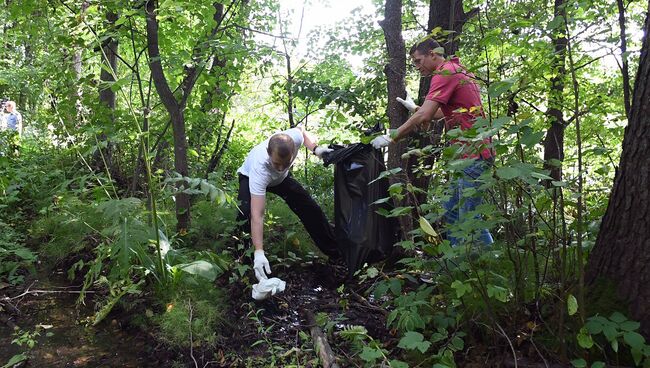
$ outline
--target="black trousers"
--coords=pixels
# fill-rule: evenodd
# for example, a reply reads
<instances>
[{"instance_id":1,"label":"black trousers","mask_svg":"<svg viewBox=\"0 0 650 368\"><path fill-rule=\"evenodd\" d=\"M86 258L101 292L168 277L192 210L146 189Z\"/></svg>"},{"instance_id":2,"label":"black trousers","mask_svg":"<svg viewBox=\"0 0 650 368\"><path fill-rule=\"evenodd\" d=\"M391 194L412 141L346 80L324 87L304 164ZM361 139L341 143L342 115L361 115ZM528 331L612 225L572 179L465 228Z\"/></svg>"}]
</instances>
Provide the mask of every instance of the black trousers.
<instances>
[{"instance_id":1,"label":"black trousers","mask_svg":"<svg viewBox=\"0 0 650 368\"><path fill-rule=\"evenodd\" d=\"M321 208L299 182L290 175L279 184L275 186L268 187L267 191L275 194L281 197L298 217L317 246L322 252L330 257L339 258L339 254L333 226L329 223L327 218ZM239 173L239 182L238 199L240 203L240 210L238 214L237 221L246 221L243 226L242 231L250 234L251 195L249 188L249 177Z\"/></svg>"}]
</instances>

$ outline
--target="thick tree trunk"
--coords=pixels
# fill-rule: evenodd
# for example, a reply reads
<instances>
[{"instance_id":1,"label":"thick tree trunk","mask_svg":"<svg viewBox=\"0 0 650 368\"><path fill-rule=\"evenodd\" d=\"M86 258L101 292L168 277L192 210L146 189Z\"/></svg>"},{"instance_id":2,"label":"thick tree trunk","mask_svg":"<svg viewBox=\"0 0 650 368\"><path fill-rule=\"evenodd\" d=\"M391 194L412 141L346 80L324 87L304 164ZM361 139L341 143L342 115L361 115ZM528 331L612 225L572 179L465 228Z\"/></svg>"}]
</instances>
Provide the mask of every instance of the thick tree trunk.
<instances>
[{"instance_id":1,"label":"thick tree trunk","mask_svg":"<svg viewBox=\"0 0 650 368\"><path fill-rule=\"evenodd\" d=\"M650 36L650 17L647 17L644 27L644 37L630 112L629 123L625 130L622 155L605 215L593 251L590 256L586 276L587 282L593 284L597 279L602 278L613 281L620 297L628 301L632 317L642 322L642 331L650 337L650 259L650 191L647 186L650 181Z\"/></svg>"},{"instance_id":2,"label":"thick tree trunk","mask_svg":"<svg viewBox=\"0 0 650 368\"><path fill-rule=\"evenodd\" d=\"M156 17L156 9L154 0L148 0L146 6L146 20L147 46L150 62L150 67L155 87L162 101L170 116L173 133L174 147L174 162L176 172L185 177L188 177L187 143L185 129L184 115L180 104L176 99L168 84L163 71L160 56L158 37L158 25ZM186 231L190 225L190 204L189 195L182 192L182 188L187 188L187 183L184 181L180 181L176 184L179 191L175 196L176 202L176 207L177 229L180 233ZM190 84L193 86L194 80L191 83L185 84L183 90L187 89L191 89Z\"/></svg>"},{"instance_id":3,"label":"thick tree trunk","mask_svg":"<svg viewBox=\"0 0 650 368\"><path fill-rule=\"evenodd\" d=\"M386 0L385 7L385 19L379 22L383 30L386 42L388 58L388 63L384 67L384 72L387 78L388 103L387 112L390 128L395 129L402 125L408 118L408 111L395 99L399 97L404 98L406 94L405 82L406 68L406 52L405 45L402 35L402 20L401 16L402 6L402 0ZM407 145L407 140L402 140L390 146L388 152L388 169L402 167L402 172L391 178L391 183L404 183L408 182L407 172L409 163L401 157ZM404 234L408 234L413 228L412 218L408 216L400 216L400 223ZM395 206L407 206L411 205L407 195L404 200L398 202Z\"/></svg>"},{"instance_id":4,"label":"thick tree trunk","mask_svg":"<svg viewBox=\"0 0 650 368\"><path fill-rule=\"evenodd\" d=\"M564 132L566 124L563 115L563 107L562 103L564 99L563 93L565 84L566 72L565 61L567 45L566 28L563 21L554 32L552 39L552 43L554 47L554 52L552 62L553 76L551 79L551 85L549 93L549 108L547 112L551 125L547 132L544 143L544 163L545 169L550 170L550 175L554 180L559 181L562 179L562 167L558 164L564 159ZM555 0L554 5L554 17L566 17L565 4L565 0ZM551 185L550 180L547 185ZM552 162L556 160L560 162Z\"/></svg>"}]
</instances>

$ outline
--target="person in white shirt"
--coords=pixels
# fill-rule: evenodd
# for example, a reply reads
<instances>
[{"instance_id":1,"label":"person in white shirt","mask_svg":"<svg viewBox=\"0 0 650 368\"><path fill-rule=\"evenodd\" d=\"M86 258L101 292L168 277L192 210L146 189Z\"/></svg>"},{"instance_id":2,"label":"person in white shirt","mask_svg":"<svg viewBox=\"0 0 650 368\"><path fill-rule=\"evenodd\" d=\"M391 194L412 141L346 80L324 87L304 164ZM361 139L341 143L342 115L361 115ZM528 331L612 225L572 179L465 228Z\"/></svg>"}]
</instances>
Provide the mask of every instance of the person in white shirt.
<instances>
[{"instance_id":1,"label":"person in white shirt","mask_svg":"<svg viewBox=\"0 0 650 368\"><path fill-rule=\"evenodd\" d=\"M279 195L299 218L318 247L327 255L336 259L339 255L334 230L320 207L298 181L290 175L289 170L303 145L320 158L332 150L324 146L318 146L315 137L307 132L303 127L296 127L275 134L257 145L250 151L241 167L237 171L239 175L239 184L238 199L240 203L240 210L237 217L238 221L246 221L243 230L251 234L251 238L254 249L254 272L259 282L267 278L267 274L271 273L270 265L264 253L263 242L263 223L266 195L269 192Z\"/></svg>"}]
</instances>

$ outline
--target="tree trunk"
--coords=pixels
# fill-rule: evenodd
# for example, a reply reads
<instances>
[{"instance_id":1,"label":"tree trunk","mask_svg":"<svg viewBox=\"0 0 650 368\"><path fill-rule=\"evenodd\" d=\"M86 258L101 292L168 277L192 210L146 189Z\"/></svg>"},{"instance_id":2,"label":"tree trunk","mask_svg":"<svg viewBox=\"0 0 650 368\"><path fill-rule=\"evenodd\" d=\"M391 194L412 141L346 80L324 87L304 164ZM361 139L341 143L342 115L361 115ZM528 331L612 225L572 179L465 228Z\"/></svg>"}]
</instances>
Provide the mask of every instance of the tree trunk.
<instances>
[{"instance_id":1,"label":"tree trunk","mask_svg":"<svg viewBox=\"0 0 650 368\"><path fill-rule=\"evenodd\" d=\"M566 124L563 115L563 107L562 103L564 99L563 93L565 84L566 72L565 62L567 43L565 22L561 22L552 37L552 43L554 47L554 55L552 61L552 72L551 85L549 93L549 108L547 112L551 125L547 132L544 143L544 165L545 169L550 170L550 175L554 180L559 181L562 179L562 168L560 164L564 157L564 132ZM565 0L555 0L554 5L554 17L566 17L565 5ZM550 181L547 181L545 185L550 186ZM559 162L553 162L555 159Z\"/></svg>"},{"instance_id":2,"label":"tree trunk","mask_svg":"<svg viewBox=\"0 0 650 368\"><path fill-rule=\"evenodd\" d=\"M116 94L110 87L110 82L114 82L117 74L117 54L119 43L117 38L111 37L108 41L101 45L101 57L103 68L101 68L100 79L103 84L100 84L99 95L99 100L102 107L107 109L108 117L108 123L113 125L114 121L114 112L116 105ZM113 148L111 143L107 138L106 133L102 132L98 137L98 143L106 142L105 148L98 146L93 158L94 166L100 170L105 170L115 180L119 175L113 164ZM108 11L105 18L108 22L108 29L113 30L118 17L116 13Z\"/></svg>"},{"instance_id":3,"label":"tree trunk","mask_svg":"<svg viewBox=\"0 0 650 368\"><path fill-rule=\"evenodd\" d=\"M619 296L628 301L633 318L641 321L643 333L650 335L650 264L650 192L647 187L650 180L650 36L650 17L647 16L644 27L644 37L631 106L629 123L625 130L622 155L608 204L594 248L590 256L586 274L587 283L593 284L598 278L610 279L616 286Z\"/></svg>"},{"instance_id":4,"label":"tree trunk","mask_svg":"<svg viewBox=\"0 0 650 368\"><path fill-rule=\"evenodd\" d=\"M449 55L454 55L458 50L459 40L459 36L462 32L464 24L471 18L478 13L479 9L475 8L466 13L463 11L463 0L431 0L430 3L429 13L428 32L431 32L435 27L440 27L444 30L450 30L452 31L441 44L445 48L445 52Z\"/></svg>"},{"instance_id":5,"label":"tree trunk","mask_svg":"<svg viewBox=\"0 0 650 368\"><path fill-rule=\"evenodd\" d=\"M617 4L619 13L619 21L621 44L620 51L621 49L622 61L621 70L623 83L624 103L626 116L629 120L630 109L631 105L630 98L630 89L631 91L630 83L628 62L626 54L627 50L626 22L625 19L625 8L622 0L617 0Z\"/></svg>"},{"instance_id":6,"label":"tree trunk","mask_svg":"<svg viewBox=\"0 0 650 368\"><path fill-rule=\"evenodd\" d=\"M386 0L385 7L385 19L379 22L385 36L389 63L384 66L384 72L387 78L388 101L387 108L387 115L389 119L390 129L398 129L408 118L408 110L396 101L397 96L403 98L406 94L405 82L406 68L406 53L405 44L401 34L402 30L402 20L401 16L402 6L402 0ZM409 180L406 174L408 170L407 161L401 158L407 145L407 140L402 140L390 146L388 152L388 169L401 167L403 171L391 178L392 183L405 183ZM408 234L413 228L413 222L411 216L400 216L400 222L403 234ZM409 206L410 202L407 195L403 200L397 202L395 206Z\"/></svg>"},{"instance_id":7,"label":"tree trunk","mask_svg":"<svg viewBox=\"0 0 650 368\"><path fill-rule=\"evenodd\" d=\"M170 88L163 71L160 56L158 37L158 25L155 12L156 13L155 0L148 0L146 6L146 22L147 46L150 62L150 67L154 84L162 102L170 115L171 123L173 132L174 148L174 159L175 169L182 177L188 177L187 143L185 129L184 114L181 108L181 104L177 101ZM183 188L187 188L187 181L177 181L177 187L179 190L175 197L176 201L176 207L177 229L180 233L186 231L190 225L190 206L189 195L182 192ZM186 87L183 92L190 89L192 88Z\"/></svg>"}]
</instances>

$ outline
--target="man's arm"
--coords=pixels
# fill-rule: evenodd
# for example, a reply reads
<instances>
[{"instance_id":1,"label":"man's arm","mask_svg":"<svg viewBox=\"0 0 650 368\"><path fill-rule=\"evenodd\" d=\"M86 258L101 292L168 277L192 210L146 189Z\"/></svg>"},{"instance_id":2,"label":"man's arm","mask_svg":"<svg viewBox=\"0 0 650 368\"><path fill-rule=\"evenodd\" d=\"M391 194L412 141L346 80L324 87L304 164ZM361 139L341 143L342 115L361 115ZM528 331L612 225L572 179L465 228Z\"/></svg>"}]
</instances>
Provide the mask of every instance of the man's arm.
<instances>
[{"instance_id":1,"label":"man's arm","mask_svg":"<svg viewBox=\"0 0 650 368\"><path fill-rule=\"evenodd\" d=\"M296 128L300 129L303 136L303 141L304 139L303 145L309 150L313 152L317 145L318 140L316 136L312 133L306 131L306 130L303 126L299 126Z\"/></svg>"},{"instance_id":2,"label":"man's arm","mask_svg":"<svg viewBox=\"0 0 650 368\"><path fill-rule=\"evenodd\" d=\"M263 224L265 204L265 195L251 195L251 236L253 245L256 250L263 250Z\"/></svg>"},{"instance_id":3,"label":"man's arm","mask_svg":"<svg viewBox=\"0 0 650 368\"><path fill-rule=\"evenodd\" d=\"M439 115L440 102L429 100L425 100L421 107L417 109L415 113L402 125L398 128L396 133L390 137L394 140L392 141L397 141L407 136L418 126L422 124L428 123Z\"/></svg>"}]
</instances>

